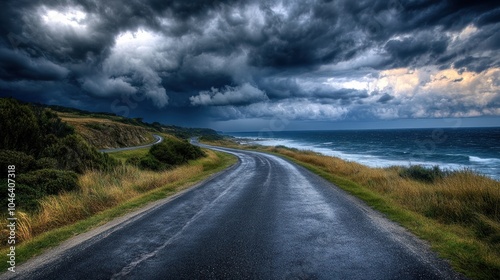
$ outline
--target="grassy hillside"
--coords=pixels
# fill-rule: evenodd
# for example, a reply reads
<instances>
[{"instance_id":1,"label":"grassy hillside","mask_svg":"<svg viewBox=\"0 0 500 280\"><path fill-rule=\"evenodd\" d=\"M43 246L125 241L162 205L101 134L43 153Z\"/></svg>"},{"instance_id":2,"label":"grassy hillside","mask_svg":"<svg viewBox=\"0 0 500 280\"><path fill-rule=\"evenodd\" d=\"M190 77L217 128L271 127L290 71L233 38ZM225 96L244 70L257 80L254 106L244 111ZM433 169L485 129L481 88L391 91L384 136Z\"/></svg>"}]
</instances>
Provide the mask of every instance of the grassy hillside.
<instances>
[{"instance_id":1,"label":"grassy hillside","mask_svg":"<svg viewBox=\"0 0 500 280\"><path fill-rule=\"evenodd\" d=\"M194 136L198 137L203 136L215 139L222 139L222 137L214 130L206 128L188 128L154 122L150 123L144 122L142 118L127 118L116 115L112 113L97 112L92 112L71 108L49 105L36 105L40 107L49 109L58 113L59 116L64 119L68 118L72 118L72 121L78 122L77 118L83 119L82 122L86 121L91 123L96 122L101 123L111 123L118 124L116 123L131 125L136 128L141 127L148 131L164 133L178 137L178 138L187 139Z\"/></svg>"},{"instance_id":2,"label":"grassy hillside","mask_svg":"<svg viewBox=\"0 0 500 280\"><path fill-rule=\"evenodd\" d=\"M137 146L153 142L154 141L153 134L155 130L147 127L128 124L107 118L96 116L90 117L72 113L56 112L63 122L65 122L75 128L76 131L90 144L99 149L116 148L122 147Z\"/></svg>"}]
</instances>

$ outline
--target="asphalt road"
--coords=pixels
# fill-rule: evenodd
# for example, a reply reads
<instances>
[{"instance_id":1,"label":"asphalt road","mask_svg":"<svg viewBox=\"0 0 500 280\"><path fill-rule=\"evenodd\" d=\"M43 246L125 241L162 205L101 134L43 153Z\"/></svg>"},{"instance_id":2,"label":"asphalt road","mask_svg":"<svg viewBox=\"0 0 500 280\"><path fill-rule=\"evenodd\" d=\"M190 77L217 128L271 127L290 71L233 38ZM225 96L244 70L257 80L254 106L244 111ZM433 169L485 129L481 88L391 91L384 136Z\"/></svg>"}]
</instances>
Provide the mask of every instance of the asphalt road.
<instances>
[{"instance_id":1,"label":"asphalt road","mask_svg":"<svg viewBox=\"0 0 500 280\"><path fill-rule=\"evenodd\" d=\"M459 277L449 267L447 263L439 259L429 251L427 245L379 214L324 180L302 168L276 156L256 152L222 149L239 157L239 163L222 173L175 198L107 230L83 242L63 250L57 255L40 257L19 267L15 279L371 279L455 279Z\"/></svg>"},{"instance_id":2,"label":"asphalt road","mask_svg":"<svg viewBox=\"0 0 500 280\"><path fill-rule=\"evenodd\" d=\"M159 143L163 141L163 137L155 134L153 134L154 139L155 137L155 142L152 142L154 143L139 146L127 147L120 148L102 149L98 151L106 153L114 152L130 150L132 150L149 147Z\"/></svg>"}]
</instances>

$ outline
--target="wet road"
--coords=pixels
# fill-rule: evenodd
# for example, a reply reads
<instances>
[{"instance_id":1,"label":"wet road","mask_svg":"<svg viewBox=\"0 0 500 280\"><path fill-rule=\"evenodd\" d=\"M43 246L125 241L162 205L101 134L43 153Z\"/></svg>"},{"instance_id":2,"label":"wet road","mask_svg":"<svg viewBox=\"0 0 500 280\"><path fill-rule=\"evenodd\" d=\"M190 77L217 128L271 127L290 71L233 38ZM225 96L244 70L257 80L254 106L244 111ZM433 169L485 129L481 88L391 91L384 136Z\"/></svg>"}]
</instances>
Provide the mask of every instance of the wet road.
<instances>
[{"instance_id":1,"label":"wet road","mask_svg":"<svg viewBox=\"0 0 500 280\"><path fill-rule=\"evenodd\" d=\"M108 230L66 251L48 263L32 264L18 270L18 279L296 279L452 279L456 277L447 264L428 251L423 243L383 217L322 179L300 167L276 156L254 152L224 149L239 157L239 163L228 170L166 203L142 214L127 223Z\"/></svg>"}]
</instances>

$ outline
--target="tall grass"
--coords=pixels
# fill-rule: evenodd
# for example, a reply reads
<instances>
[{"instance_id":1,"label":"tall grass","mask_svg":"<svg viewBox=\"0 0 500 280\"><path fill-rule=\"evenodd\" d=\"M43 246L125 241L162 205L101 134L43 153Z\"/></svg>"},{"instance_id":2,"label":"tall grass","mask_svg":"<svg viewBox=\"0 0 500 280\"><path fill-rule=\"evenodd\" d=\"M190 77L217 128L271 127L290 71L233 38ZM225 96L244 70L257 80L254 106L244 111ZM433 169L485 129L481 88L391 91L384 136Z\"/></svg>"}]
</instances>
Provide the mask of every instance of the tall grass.
<instances>
[{"instance_id":1,"label":"tall grass","mask_svg":"<svg viewBox=\"0 0 500 280\"><path fill-rule=\"evenodd\" d=\"M19 228L17 234L18 242L23 242L52 229L61 227L89 217L153 190L170 184L172 192L178 191L180 187L170 183L188 180L197 176L204 172L221 164L221 160L213 151L206 151L207 157L173 169L161 172L145 171L129 165L121 165L108 172L100 171L89 171L79 177L78 189L57 195L44 197L39 202L39 210L33 213L17 212ZM8 236L4 226L1 233L2 237Z\"/></svg>"}]
</instances>

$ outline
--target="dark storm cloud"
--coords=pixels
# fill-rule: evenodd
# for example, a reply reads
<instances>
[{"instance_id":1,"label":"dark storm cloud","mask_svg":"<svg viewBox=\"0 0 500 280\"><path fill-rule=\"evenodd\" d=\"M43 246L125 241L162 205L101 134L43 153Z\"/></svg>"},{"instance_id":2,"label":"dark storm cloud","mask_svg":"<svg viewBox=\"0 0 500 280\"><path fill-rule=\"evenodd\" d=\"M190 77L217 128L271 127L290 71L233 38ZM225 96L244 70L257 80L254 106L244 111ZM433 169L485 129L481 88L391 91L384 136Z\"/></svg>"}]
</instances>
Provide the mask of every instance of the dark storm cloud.
<instances>
[{"instance_id":1,"label":"dark storm cloud","mask_svg":"<svg viewBox=\"0 0 500 280\"><path fill-rule=\"evenodd\" d=\"M448 40L443 36L437 36L442 38L436 38L436 35L431 32L425 32L425 34L421 34L409 38L405 38L400 40L394 39L389 40L385 45L385 49L391 56L391 67L405 67L409 65L414 66L418 66L427 65L430 61L435 59L446 51L448 43Z\"/></svg>"},{"instance_id":2,"label":"dark storm cloud","mask_svg":"<svg viewBox=\"0 0 500 280\"><path fill-rule=\"evenodd\" d=\"M491 59L489 58L485 58L468 56L456 61L455 60L454 66L459 69L464 68L465 68L471 71L477 72L481 72L491 67Z\"/></svg>"},{"instance_id":3,"label":"dark storm cloud","mask_svg":"<svg viewBox=\"0 0 500 280\"><path fill-rule=\"evenodd\" d=\"M500 67L500 8L496 1L371 1L322 1L318 0L298 1L233 1L229 0L167 1L96 1L55 0L51 1L3 1L0 13L0 86L3 95L13 94L43 101L91 107L97 100L116 105L116 100L132 111L139 104L144 112L170 107L183 108L185 112L210 113L214 116L237 117L270 116L265 111L280 113L283 108L289 109L288 116L306 117L307 111L290 109L301 103L317 117L355 116L356 112L345 113L332 107L362 105L366 116L375 115L368 105L387 106L402 103L398 95L388 92L381 96L376 89L363 89L362 85L373 83L380 71L401 68L414 69L432 64L440 70L456 69L461 73L468 71L483 74L493 67ZM378 108L380 116L391 117L402 112L385 108ZM127 105L134 97L142 100L133 106ZM218 106L217 110L203 110L204 106ZM467 81L457 77L454 84L463 84Z\"/></svg>"},{"instance_id":4,"label":"dark storm cloud","mask_svg":"<svg viewBox=\"0 0 500 280\"><path fill-rule=\"evenodd\" d=\"M384 95L380 97L377 101L378 102L382 103L386 103L391 100L395 98L394 97L388 94L384 94Z\"/></svg>"},{"instance_id":5,"label":"dark storm cloud","mask_svg":"<svg viewBox=\"0 0 500 280\"><path fill-rule=\"evenodd\" d=\"M500 8L497 7L496 9L492 10L486 12L480 16L478 18L475 22L477 25L477 26L481 27L486 25L493 24L500 22Z\"/></svg>"},{"instance_id":6,"label":"dark storm cloud","mask_svg":"<svg viewBox=\"0 0 500 280\"><path fill-rule=\"evenodd\" d=\"M199 95L190 97L191 105L213 105L217 106L226 105L247 105L256 102L268 100L268 98L264 92L245 82L241 87L233 87L227 86L221 90L213 88L209 91L202 91Z\"/></svg>"},{"instance_id":7,"label":"dark storm cloud","mask_svg":"<svg viewBox=\"0 0 500 280\"><path fill-rule=\"evenodd\" d=\"M349 59L363 46L356 42L358 36L354 30L342 26L341 4L333 1L327 2L298 1L288 6L288 18L284 19L280 14L274 13L271 9L265 12L267 24L263 30L266 35L265 40L256 48L252 49L250 56L250 64L255 66L280 68L297 67L313 67L320 64ZM335 48L330 47L335 44Z\"/></svg>"},{"instance_id":8,"label":"dark storm cloud","mask_svg":"<svg viewBox=\"0 0 500 280\"><path fill-rule=\"evenodd\" d=\"M34 59L30 58L26 53L19 51L14 51L7 49L0 49L0 78L4 80L60 80L66 77L69 71L65 68L58 65L42 57Z\"/></svg>"}]
</instances>

